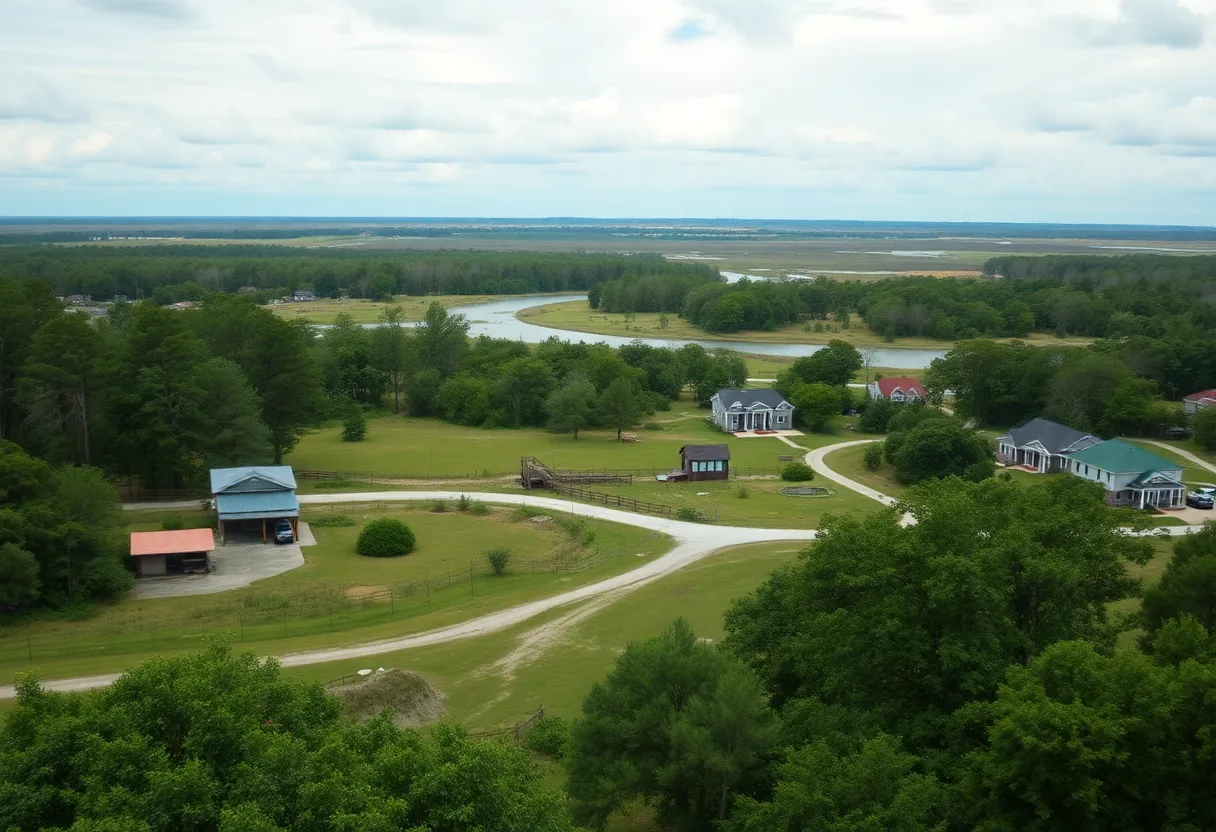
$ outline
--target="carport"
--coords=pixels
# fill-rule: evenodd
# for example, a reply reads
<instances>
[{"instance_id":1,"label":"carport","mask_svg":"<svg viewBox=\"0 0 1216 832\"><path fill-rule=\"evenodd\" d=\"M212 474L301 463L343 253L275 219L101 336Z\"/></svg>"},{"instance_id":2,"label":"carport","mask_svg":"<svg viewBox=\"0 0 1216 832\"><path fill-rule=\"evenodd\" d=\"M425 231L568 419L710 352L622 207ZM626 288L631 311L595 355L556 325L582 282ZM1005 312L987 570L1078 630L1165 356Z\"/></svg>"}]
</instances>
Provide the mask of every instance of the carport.
<instances>
[{"instance_id":1,"label":"carport","mask_svg":"<svg viewBox=\"0 0 1216 832\"><path fill-rule=\"evenodd\" d=\"M210 473L221 543L226 542L229 530L254 529L260 532L262 542L266 542L277 520L290 521L294 536L298 539L299 504L295 493L296 483L291 466L265 466L259 467L213 469Z\"/></svg>"},{"instance_id":2,"label":"carport","mask_svg":"<svg viewBox=\"0 0 1216 832\"><path fill-rule=\"evenodd\" d=\"M210 555L215 549L214 537L211 529L189 529L184 530L149 532L133 532L130 536L130 554L134 561L138 578L178 574L205 574L211 570Z\"/></svg>"}]
</instances>

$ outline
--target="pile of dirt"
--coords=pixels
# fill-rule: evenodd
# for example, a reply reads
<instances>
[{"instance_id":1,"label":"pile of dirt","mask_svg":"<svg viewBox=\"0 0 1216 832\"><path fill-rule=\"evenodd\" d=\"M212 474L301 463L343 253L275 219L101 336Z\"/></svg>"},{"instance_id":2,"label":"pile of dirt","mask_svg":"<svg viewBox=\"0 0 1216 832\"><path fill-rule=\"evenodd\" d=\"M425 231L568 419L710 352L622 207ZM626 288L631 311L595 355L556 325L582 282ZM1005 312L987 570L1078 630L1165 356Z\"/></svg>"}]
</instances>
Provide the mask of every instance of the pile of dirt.
<instances>
[{"instance_id":1,"label":"pile of dirt","mask_svg":"<svg viewBox=\"0 0 1216 832\"><path fill-rule=\"evenodd\" d=\"M359 721L366 721L387 709L393 712L393 721L400 727L420 726L439 720L444 714L443 695L418 674L399 668L375 672L359 682L328 688L328 692L342 699L344 713Z\"/></svg>"}]
</instances>

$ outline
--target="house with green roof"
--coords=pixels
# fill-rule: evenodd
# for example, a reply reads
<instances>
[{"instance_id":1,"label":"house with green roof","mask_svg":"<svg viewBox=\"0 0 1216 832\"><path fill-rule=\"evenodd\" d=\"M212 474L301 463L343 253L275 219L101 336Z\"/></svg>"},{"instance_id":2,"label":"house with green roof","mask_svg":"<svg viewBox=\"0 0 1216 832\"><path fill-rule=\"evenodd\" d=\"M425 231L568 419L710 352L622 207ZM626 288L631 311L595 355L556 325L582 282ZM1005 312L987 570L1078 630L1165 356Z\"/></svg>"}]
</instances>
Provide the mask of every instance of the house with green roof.
<instances>
[{"instance_id":1,"label":"house with green roof","mask_svg":"<svg viewBox=\"0 0 1216 832\"><path fill-rule=\"evenodd\" d=\"M1112 505L1139 508L1182 508L1185 504L1186 489L1182 482L1183 467L1136 445L1120 440L1109 440L1072 453L1067 463L1067 470L1082 478L1101 483L1107 490L1107 502Z\"/></svg>"}]
</instances>

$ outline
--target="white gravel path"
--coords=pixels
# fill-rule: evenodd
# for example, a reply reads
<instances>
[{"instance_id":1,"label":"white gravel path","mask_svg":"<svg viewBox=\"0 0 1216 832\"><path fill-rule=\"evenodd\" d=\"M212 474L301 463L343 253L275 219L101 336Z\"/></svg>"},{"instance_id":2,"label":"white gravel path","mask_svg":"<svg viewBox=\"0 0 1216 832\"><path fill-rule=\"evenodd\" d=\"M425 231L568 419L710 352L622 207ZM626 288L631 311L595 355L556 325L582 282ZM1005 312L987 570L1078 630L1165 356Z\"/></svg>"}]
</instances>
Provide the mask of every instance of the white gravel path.
<instances>
[{"instance_id":1,"label":"white gravel path","mask_svg":"<svg viewBox=\"0 0 1216 832\"><path fill-rule=\"evenodd\" d=\"M371 656L390 652L445 643L504 630L547 611L608 593L621 595L697 561L721 549L742 544L778 541L810 541L817 537L814 529L772 529L720 526L683 522L529 494L509 494L448 491L390 491L299 495L302 505L354 503L456 500L462 495L488 503L531 506L616 522L667 534L675 540L674 548L632 570L583 587L426 632L372 642L282 655L278 658L286 668ZM106 686L119 677L119 673L43 682L45 688L61 691L77 691ZM132 510L155 508L191 508L198 502L188 501L182 504L132 504L125 507ZM0 700L16 696L12 686L0 686Z\"/></svg>"}]
</instances>

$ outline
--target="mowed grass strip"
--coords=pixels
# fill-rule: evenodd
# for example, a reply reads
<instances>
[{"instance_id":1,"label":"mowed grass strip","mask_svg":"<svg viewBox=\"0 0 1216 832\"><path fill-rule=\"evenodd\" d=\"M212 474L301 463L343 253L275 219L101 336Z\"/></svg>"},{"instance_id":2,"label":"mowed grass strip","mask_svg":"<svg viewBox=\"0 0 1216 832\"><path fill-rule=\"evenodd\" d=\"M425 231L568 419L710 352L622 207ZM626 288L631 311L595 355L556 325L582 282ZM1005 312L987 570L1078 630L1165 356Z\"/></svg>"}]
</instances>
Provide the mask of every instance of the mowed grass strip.
<instances>
[{"instance_id":1,"label":"mowed grass strip","mask_svg":"<svg viewBox=\"0 0 1216 832\"><path fill-rule=\"evenodd\" d=\"M679 616L687 617L701 637L721 640L723 615L732 600L753 590L776 568L795 559L799 545L768 543L727 549L611 601L580 620L554 625L581 607L573 606L549 612L513 629L489 636L364 659L289 669L285 672L325 681L369 666L400 667L419 672L446 694L447 713L477 731L511 724L544 705L547 714L575 718L591 685L603 678L626 643L655 635ZM526 649L519 651L522 638L528 638ZM538 634L536 629L550 625Z\"/></svg>"},{"instance_id":2,"label":"mowed grass strip","mask_svg":"<svg viewBox=\"0 0 1216 832\"><path fill-rule=\"evenodd\" d=\"M131 598L105 605L83 621L49 617L8 623L0 637L0 683L10 683L15 672L33 669L46 679L117 671L146 657L198 649L210 638L222 634L259 653L278 653L399 636L435 628L562 592L636 567L644 561L636 555L656 556L670 549L671 538L629 526L588 520L583 527L595 535L585 544L555 521L538 523L529 518L517 519L513 509L495 508L484 517L455 511L453 502L446 513L432 513L428 504L375 509L374 505L335 506L333 513L349 513L359 524L348 528L313 528L319 545L304 548L305 566L238 590L212 595L142 600ZM410 556L391 559L362 558L354 552L355 540L364 522L382 516L400 517L412 527L419 546ZM500 545L513 551L513 561L504 577L491 576L484 553ZM159 518L133 517L133 528L159 527ZM331 513L326 509L308 509L304 521Z\"/></svg>"},{"instance_id":3,"label":"mowed grass strip","mask_svg":"<svg viewBox=\"0 0 1216 832\"><path fill-rule=\"evenodd\" d=\"M799 453L773 437L738 439L708 425L709 410L696 410L683 406L648 417L662 430L635 430L639 442L618 442L614 431L596 430L582 431L576 441L571 434L555 434L537 429L514 430L470 428L432 419L389 416L369 420L366 440L359 442L343 442L339 425L322 428L306 435L285 461L297 470L306 469L407 477L459 477L470 478L518 473L521 456L537 457L553 469L603 470L671 470L680 468L679 448L686 444L729 444L732 468L764 468L776 474L779 456Z\"/></svg>"}]
</instances>

